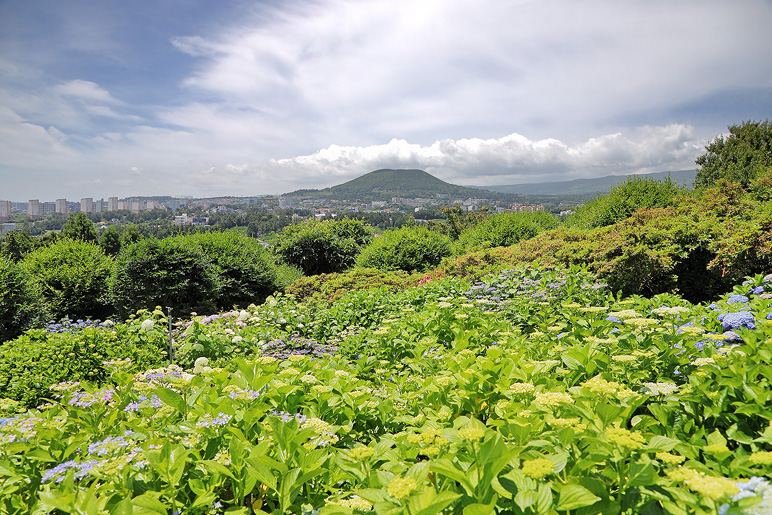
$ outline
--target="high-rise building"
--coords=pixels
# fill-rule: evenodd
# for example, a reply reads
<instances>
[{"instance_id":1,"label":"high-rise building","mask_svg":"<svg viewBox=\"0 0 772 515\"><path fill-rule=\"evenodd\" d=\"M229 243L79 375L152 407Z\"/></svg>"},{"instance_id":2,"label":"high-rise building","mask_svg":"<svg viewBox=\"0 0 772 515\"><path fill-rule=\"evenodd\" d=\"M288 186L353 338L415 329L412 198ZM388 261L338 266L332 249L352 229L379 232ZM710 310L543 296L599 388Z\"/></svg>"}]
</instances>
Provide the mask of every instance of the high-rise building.
<instances>
[{"instance_id":1,"label":"high-rise building","mask_svg":"<svg viewBox=\"0 0 772 515\"><path fill-rule=\"evenodd\" d=\"M126 200L119 200L121 201L117 201L117 210L126 211L130 210L130 201Z\"/></svg>"},{"instance_id":2,"label":"high-rise building","mask_svg":"<svg viewBox=\"0 0 772 515\"><path fill-rule=\"evenodd\" d=\"M32 218L36 218L40 217L40 204L38 198L33 200L29 200L27 210L28 216Z\"/></svg>"},{"instance_id":3,"label":"high-rise building","mask_svg":"<svg viewBox=\"0 0 772 515\"><path fill-rule=\"evenodd\" d=\"M143 206L144 202L140 200L132 200L130 203L130 208L133 213L137 214L141 211L143 210Z\"/></svg>"},{"instance_id":4,"label":"high-rise building","mask_svg":"<svg viewBox=\"0 0 772 515\"><path fill-rule=\"evenodd\" d=\"M56 212L56 203L54 202L43 202L39 204L40 208L40 212L41 216L51 214Z\"/></svg>"},{"instance_id":5,"label":"high-rise building","mask_svg":"<svg viewBox=\"0 0 772 515\"><path fill-rule=\"evenodd\" d=\"M68 204L66 200L67 199L57 199L56 202L56 212L62 214L66 215L68 212Z\"/></svg>"},{"instance_id":6,"label":"high-rise building","mask_svg":"<svg viewBox=\"0 0 772 515\"><path fill-rule=\"evenodd\" d=\"M10 219L12 209L12 205L11 201L0 201L0 219Z\"/></svg>"},{"instance_id":7,"label":"high-rise building","mask_svg":"<svg viewBox=\"0 0 772 515\"><path fill-rule=\"evenodd\" d=\"M94 212L99 213L104 212L105 208L106 203L105 203L104 199L99 199L101 200L94 201Z\"/></svg>"},{"instance_id":8,"label":"high-rise building","mask_svg":"<svg viewBox=\"0 0 772 515\"><path fill-rule=\"evenodd\" d=\"M107 207L107 211L117 211L118 209L118 197L109 197L108 200Z\"/></svg>"},{"instance_id":9,"label":"high-rise building","mask_svg":"<svg viewBox=\"0 0 772 515\"><path fill-rule=\"evenodd\" d=\"M80 212L85 213L94 213L94 205L93 198L82 198L80 202Z\"/></svg>"}]
</instances>

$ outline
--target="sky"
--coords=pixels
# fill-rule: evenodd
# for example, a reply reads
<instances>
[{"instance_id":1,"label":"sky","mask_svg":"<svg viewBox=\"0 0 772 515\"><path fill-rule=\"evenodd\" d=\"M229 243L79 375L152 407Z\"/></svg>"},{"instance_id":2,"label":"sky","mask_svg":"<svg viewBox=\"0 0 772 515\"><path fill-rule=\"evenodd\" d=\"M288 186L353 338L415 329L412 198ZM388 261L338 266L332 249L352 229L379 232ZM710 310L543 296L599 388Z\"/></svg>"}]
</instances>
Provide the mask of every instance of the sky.
<instances>
[{"instance_id":1,"label":"sky","mask_svg":"<svg viewBox=\"0 0 772 515\"><path fill-rule=\"evenodd\" d=\"M483 186L567 180L634 173L692 169L707 144L734 124L770 118L772 111L772 0L651 0L436 0L153 0L0 0L0 199L13 201L121 197L140 195L245 196L286 193L299 188L326 188L381 168L419 168L453 184Z\"/></svg>"}]
</instances>

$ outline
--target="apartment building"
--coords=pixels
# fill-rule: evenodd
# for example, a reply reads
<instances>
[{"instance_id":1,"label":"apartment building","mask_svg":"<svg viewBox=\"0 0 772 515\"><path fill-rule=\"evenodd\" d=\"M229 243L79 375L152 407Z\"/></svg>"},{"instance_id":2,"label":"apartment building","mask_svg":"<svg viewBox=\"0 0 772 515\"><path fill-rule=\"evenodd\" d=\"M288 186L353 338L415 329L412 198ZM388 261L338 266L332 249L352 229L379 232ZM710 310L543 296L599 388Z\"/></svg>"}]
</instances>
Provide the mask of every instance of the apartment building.
<instances>
[{"instance_id":1,"label":"apartment building","mask_svg":"<svg viewBox=\"0 0 772 515\"><path fill-rule=\"evenodd\" d=\"M32 218L36 218L40 217L40 203L38 199L28 200L27 210L28 216Z\"/></svg>"},{"instance_id":2,"label":"apartment building","mask_svg":"<svg viewBox=\"0 0 772 515\"><path fill-rule=\"evenodd\" d=\"M93 198L82 198L80 202L80 212L85 213L94 213L94 203Z\"/></svg>"},{"instance_id":3,"label":"apartment building","mask_svg":"<svg viewBox=\"0 0 772 515\"><path fill-rule=\"evenodd\" d=\"M0 220L5 220L10 219L12 209L12 205L11 201L0 201Z\"/></svg>"}]
</instances>

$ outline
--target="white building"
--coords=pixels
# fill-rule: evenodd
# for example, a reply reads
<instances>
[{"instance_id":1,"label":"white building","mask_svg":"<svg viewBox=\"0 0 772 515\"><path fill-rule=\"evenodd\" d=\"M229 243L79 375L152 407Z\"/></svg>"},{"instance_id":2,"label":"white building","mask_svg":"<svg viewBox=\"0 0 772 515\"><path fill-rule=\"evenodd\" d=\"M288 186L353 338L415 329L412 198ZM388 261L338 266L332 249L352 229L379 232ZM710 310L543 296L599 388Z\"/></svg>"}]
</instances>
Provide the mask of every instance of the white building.
<instances>
[{"instance_id":1,"label":"white building","mask_svg":"<svg viewBox=\"0 0 772 515\"><path fill-rule=\"evenodd\" d=\"M33 200L29 200L27 210L28 216L32 218L36 218L40 217L40 204L38 198Z\"/></svg>"},{"instance_id":2,"label":"white building","mask_svg":"<svg viewBox=\"0 0 772 515\"><path fill-rule=\"evenodd\" d=\"M85 213L94 213L94 205L93 198L82 198L80 202L80 212Z\"/></svg>"},{"instance_id":3,"label":"white building","mask_svg":"<svg viewBox=\"0 0 772 515\"><path fill-rule=\"evenodd\" d=\"M68 212L68 204L66 200L67 199L57 199L56 202L56 213L58 213L66 215Z\"/></svg>"},{"instance_id":4,"label":"white building","mask_svg":"<svg viewBox=\"0 0 772 515\"><path fill-rule=\"evenodd\" d=\"M11 215L12 205L11 201L0 201L0 219L9 219Z\"/></svg>"}]
</instances>

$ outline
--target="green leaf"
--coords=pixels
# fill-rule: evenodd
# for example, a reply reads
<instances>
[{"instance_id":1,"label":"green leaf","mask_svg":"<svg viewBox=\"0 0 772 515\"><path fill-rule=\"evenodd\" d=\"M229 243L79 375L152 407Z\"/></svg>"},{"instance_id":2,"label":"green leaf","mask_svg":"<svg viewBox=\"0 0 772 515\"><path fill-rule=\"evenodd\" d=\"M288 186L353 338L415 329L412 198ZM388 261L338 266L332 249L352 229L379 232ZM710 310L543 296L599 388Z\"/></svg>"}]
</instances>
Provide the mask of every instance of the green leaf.
<instances>
[{"instance_id":1,"label":"green leaf","mask_svg":"<svg viewBox=\"0 0 772 515\"><path fill-rule=\"evenodd\" d=\"M645 463L635 462L630 464L626 485L631 488L641 486L654 485L657 476L657 472L651 463Z\"/></svg>"},{"instance_id":2,"label":"green leaf","mask_svg":"<svg viewBox=\"0 0 772 515\"><path fill-rule=\"evenodd\" d=\"M489 504L476 503L465 506L463 510L463 515L489 515L493 512L498 500L497 496L494 496L493 501Z\"/></svg>"},{"instance_id":3,"label":"green leaf","mask_svg":"<svg viewBox=\"0 0 772 515\"><path fill-rule=\"evenodd\" d=\"M133 508L132 504L131 499L123 499L114 506L110 511L110 515L133 515Z\"/></svg>"},{"instance_id":4,"label":"green leaf","mask_svg":"<svg viewBox=\"0 0 772 515\"><path fill-rule=\"evenodd\" d=\"M154 392L164 403L174 408L179 412L184 415L187 409L187 404L184 399L179 393L167 388L157 388Z\"/></svg>"},{"instance_id":5,"label":"green leaf","mask_svg":"<svg viewBox=\"0 0 772 515\"><path fill-rule=\"evenodd\" d=\"M462 496L460 494L444 491L437 494L432 490L425 490L419 495L412 497L410 501L411 508L416 507L410 511L416 515L433 515L441 512L448 506Z\"/></svg>"},{"instance_id":6,"label":"green leaf","mask_svg":"<svg viewBox=\"0 0 772 515\"><path fill-rule=\"evenodd\" d=\"M647 452L667 452L671 450L681 442L675 439L657 435L652 437L649 442L646 448Z\"/></svg>"},{"instance_id":7,"label":"green leaf","mask_svg":"<svg viewBox=\"0 0 772 515\"><path fill-rule=\"evenodd\" d=\"M456 481L462 485L468 495L473 495L474 491L474 487L469 480L465 471L459 469L450 461L446 459L438 459L431 463L430 468L431 471L436 472Z\"/></svg>"},{"instance_id":8,"label":"green leaf","mask_svg":"<svg viewBox=\"0 0 772 515\"><path fill-rule=\"evenodd\" d=\"M168 511L166 505L159 500L156 496L161 494L143 494L132 499L131 502L133 507L134 515L159 515L157 514L167 515Z\"/></svg>"},{"instance_id":9,"label":"green leaf","mask_svg":"<svg viewBox=\"0 0 772 515\"><path fill-rule=\"evenodd\" d=\"M590 506L601 499L585 488L579 485L572 484L565 487L560 491L557 506L557 510L570 510L586 506Z\"/></svg>"}]
</instances>

